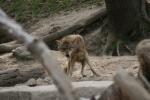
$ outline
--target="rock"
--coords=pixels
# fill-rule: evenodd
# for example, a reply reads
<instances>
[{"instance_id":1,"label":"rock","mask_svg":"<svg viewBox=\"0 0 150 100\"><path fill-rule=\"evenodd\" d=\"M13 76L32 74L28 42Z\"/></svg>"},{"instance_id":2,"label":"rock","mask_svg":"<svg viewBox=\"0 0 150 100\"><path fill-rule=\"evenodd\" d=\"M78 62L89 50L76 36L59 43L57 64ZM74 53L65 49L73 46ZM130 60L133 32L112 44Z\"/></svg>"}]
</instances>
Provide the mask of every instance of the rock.
<instances>
[{"instance_id":1,"label":"rock","mask_svg":"<svg viewBox=\"0 0 150 100\"><path fill-rule=\"evenodd\" d=\"M48 81L47 83L44 79L38 78L36 81L37 85L48 85Z\"/></svg>"},{"instance_id":2,"label":"rock","mask_svg":"<svg viewBox=\"0 0 150 100\"><path fill-rule=\"evenodd\" d=\"M17 48L13 50L12 49L13 56L14 56L19 60L32 60L33 58L33 57L29 51L23 46Z\"/></svg>"},{"instance_id":3,"label":"rock","mask_svg":"<svg viewBox=\"0 0 150 100\"><path fill-rule=\"evenodd\" d=\"M36 80L33 78L29 79L25 84L28 86L36 86L37 84L36 85Z\"/></svg>"},{"instance_id":4,"label":"rock","mask_svg":"<svg viewBox=\"0 0 150 100\"><path fill-rule=\"evenodd\" d=\"M46 82L49 84L52 84L52 79L49 77L45 77L44 80Z\"/></svg>"},{"instance_id":5,"label":"rock","mask_svg":"<svg viewBox=\"0 0 150 100\"><path fill-rule=\"evenodd\" d=\"M23 86L19 86L3 88L0 89L0 99L3 100L60 100L59 97L60 97L58 92L57 91L56 87L53 85L50 85L46 86L39 86L33 87ZM114 82L110 81L84 81L82 82L72 82L73 88L74 86L74 90L77 94L77 96L84 98L90 98L95 95L95 96L99 95L109 86Z\"/></svg>"},{"instance_id":6,"label":"rock","mask_svg":"<svg viewBox=\"0 0 150 100\"><path fill-rule=\"evenodd\" d=\"M52 80L48 77L44 78L45 79L40 78L36 79L32 78L25 83L24 85L25 85L33 87L31 86L37 86L48 85L52 84Z\"/></svg>"}]
</instances>

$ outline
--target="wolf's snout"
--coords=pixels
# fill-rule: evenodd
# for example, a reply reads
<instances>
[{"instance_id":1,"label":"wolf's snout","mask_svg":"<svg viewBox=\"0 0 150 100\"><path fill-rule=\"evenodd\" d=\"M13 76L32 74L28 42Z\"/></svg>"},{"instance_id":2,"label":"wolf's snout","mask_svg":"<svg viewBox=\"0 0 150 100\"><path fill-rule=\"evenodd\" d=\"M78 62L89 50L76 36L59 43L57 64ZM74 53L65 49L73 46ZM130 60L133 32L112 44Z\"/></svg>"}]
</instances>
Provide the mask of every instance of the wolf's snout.
<instances>
[{"instance_id":1,"label":"wolf's snout","mask_svg":"<svg viewBox=\"0 0 150 100\"><path fill-rule=\"evenodd\" d=\"M69 58L69 54L65 54L67 55L65 56Z\"/></svg>"}]
</instances>

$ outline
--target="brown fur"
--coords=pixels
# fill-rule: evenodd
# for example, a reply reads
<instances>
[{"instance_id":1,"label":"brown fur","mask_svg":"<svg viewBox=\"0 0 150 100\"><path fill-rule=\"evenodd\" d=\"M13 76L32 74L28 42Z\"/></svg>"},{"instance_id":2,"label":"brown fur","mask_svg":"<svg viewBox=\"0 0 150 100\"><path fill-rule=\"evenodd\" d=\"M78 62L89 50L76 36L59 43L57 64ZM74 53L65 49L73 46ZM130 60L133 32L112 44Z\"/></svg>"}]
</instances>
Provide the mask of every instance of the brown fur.
<instances>
[{"instance_id":1,"label":"brown fur","mask_svg":"<svg viewBox=\"0 0 150 100\"><path fill-rule=\"evenodd\" d=\"M66 70L66 73L70 76L71 76L73 68L75 63L77 62L81 63L82 67L81 69L81 73L83 77L85 76L83 72L86 62L89 66L94 75L98 75L93 69L89 61L88 54L86 50L86 49L83 37L79 35L69 35L65 37L58 41L58 49L67 57L69 61L68 62L68 66Z\"/></svg>"}]
</instances>

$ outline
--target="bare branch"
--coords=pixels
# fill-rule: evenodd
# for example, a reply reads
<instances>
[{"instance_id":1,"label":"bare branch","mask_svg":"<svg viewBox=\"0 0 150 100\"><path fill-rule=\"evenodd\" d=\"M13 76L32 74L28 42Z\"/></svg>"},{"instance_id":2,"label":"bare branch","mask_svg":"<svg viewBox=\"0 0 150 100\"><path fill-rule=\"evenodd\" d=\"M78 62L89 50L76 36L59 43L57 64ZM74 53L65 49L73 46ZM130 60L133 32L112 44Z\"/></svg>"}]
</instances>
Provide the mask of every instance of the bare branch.
<instances>
[{"instance_id":1,"label":"bare branch","mask_svg":"<svg viewBox=\"0 0 150 100\"><path fill-rule=\"evenodd\" d=\"M57 87L60 93L63 94L63 97L68 100L77 100L77 99L73 93L72 88L72 86L69 81L67 77L64 73L60 67L60 66L56 61L54 56L53 56L48 48L43 42L36 39L32 37L23 30L21 26L16 23L16 22L9 18L8 17L1 9L0 12L0 32L4 32L12 36L13 36L20 41L23 42L30 52L31 51L33 53L41 60L44 67L48 72L48 73L52 78L54 83Z\"/></svg>"}]
</instances>

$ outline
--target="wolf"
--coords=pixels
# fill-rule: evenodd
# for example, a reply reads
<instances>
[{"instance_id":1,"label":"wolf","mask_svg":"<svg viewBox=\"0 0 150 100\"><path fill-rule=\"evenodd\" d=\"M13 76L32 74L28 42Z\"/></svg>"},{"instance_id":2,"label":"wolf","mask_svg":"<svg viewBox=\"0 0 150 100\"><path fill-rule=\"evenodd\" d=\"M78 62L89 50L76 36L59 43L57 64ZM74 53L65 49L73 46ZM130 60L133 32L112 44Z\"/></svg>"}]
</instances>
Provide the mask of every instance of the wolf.
<instances>
[{"instance_id":1,"label":"wolf","mask_svg":"<svg viewBox=\"0 0 150 100\"><path fill-rule=\"evenodd\" d=\"M67 75L71 77L73 69L74 66L76 62L77 62L81 63L82 67L81 68L81 73L83 77L87 77L86 76L83 71L84 71L85 65L85 64L89 64L88 65L90 69L93 73L94 75L99 76L94 70L92 67L91 63L90 63L87 51L85 45L83 37L80 35L69 35L67 36L66 36L59 40L57 40L58 48L59 51L68 58L68 65L65 71L67 74Z\"/></svg>"}]
</instances>

